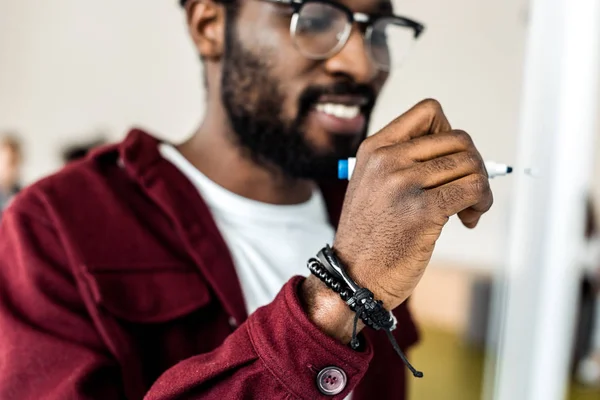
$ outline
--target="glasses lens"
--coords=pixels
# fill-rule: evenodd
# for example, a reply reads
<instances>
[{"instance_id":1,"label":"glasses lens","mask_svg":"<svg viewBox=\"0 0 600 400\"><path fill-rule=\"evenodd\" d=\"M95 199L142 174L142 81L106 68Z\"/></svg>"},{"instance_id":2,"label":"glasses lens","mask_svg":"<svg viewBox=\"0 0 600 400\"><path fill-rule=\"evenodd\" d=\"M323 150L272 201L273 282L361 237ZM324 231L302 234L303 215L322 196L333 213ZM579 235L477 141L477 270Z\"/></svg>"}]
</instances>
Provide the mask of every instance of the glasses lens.
<instances>
[{"instance_id":1,"label":"glasses lens","mask_svg":"<svg viewBox=\"0 0 600 400\"><path fill-rule=\"evenodd\" d=\"M384 70L389 70L402 65L409 53L416 39L412 28L402 25L401 21L398 21L392 18L384 18L378 20L372 27L369 37L369 44L371 55L380 68Z\"/></svg>"},{"instance_id":2,"label":"glasses lens","mask_svg":"<svg viewBox=\"0 0 600 400\"><path fill-rule=\"evenodd\" d=\"M347 39L351 27L348 20L348 16L341 10L331 5L317 2L306 2L294 17L292 24L292 32L296 46L304 55L311 58L320 59L325 58L339 49Z\"/></svg>"}]
</instances>

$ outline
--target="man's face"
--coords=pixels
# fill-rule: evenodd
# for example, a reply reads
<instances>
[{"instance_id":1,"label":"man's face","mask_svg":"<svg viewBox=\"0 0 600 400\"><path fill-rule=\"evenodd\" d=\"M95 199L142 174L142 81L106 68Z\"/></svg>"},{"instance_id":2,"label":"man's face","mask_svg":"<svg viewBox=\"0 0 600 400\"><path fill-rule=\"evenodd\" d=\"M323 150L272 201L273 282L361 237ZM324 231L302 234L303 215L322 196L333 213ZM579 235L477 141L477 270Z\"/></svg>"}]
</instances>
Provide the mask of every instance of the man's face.
<instances>
[{"instance_id":1,"label":"man's face","mask_svg":"<svg viewBox=\"0 0 600 400\"><path fill-rule=\"evenodd\" d=\"M306 58L295 48L290 35L291 8L256 0L243 0L234 11L228 11L221 89L221 97L227 112L238 143L256 160L289 177L297 178L320 179L335 176L337 160L355 155L359 145L366 135L370 117L376 98L387 78L387 74L378 71L368 56L361 30L355 25L349 41L339 53L326 60L317 61ZM345 4L356 12L375 13L382 4L377 0L350 0Z\"/></svg>"}]
</instances>

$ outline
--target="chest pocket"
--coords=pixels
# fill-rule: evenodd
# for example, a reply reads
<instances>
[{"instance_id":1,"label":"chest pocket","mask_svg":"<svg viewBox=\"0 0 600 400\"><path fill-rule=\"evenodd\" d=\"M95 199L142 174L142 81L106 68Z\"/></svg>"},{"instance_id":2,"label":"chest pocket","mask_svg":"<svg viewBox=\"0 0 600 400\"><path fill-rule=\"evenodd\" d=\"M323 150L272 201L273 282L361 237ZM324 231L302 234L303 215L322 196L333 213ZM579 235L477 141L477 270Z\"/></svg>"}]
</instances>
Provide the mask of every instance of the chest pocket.
<instances>
[{"instance_id":1,"label":"chest pocket","mask_svg":"<svg viewBox=\"0 0 600 400\"><path fill-rule=\"evenodd\" d=\"M209 288L200 275L198 271L188 266L180 265L157 265L131 268L99 267L87 268L85 274L94 299L97 304L116 317L132 323L152 324L165 322L179 318L207 305L211 299Z\"/></svg>"},{"instance_id":2,"label":"chest pocket","mask_svg":"<svg viewBox=\"0 0 600 400\"><path fill-rule=\"evenodd\" d=\"M112 350L116 359L121 360L123 373L133 375L146 391L163 372L177 363L192 356L210 351L220 344L229 332L226 319L211 291L197 269L186 265L136 265L124 267L89 267L84 270L85 279L94 301L94 306L103 313L97 322L98 328L103 330L109 338L107 342L113 343ZM131 377L124 376L123 381L129 381Z\"/></svg>"}]
</instances>

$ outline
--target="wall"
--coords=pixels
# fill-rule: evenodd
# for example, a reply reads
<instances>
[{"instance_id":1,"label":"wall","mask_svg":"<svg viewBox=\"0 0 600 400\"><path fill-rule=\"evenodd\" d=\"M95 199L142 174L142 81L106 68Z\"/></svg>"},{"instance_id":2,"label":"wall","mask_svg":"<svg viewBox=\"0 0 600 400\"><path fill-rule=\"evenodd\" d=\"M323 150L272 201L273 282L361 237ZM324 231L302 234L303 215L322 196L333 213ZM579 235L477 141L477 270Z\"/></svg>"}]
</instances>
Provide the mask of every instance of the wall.
<instances>
[{"instance_id":1,"label":"wall","mask_svg":"<svg viewBox=\"0 0 600 400\"><path fill-rule=\"evenodd\" d=\"M56 0L50 1L28 0L11 1L1 0L0 5L0 127L15 127L26 136L28 161L25 176L30 181L58 167L57 149L64 143L79 137L92 136L98 131L106 131L115 139L120 138L133 124L143 126L163 136L178 140L192 132L201 117L203 102L200 65L186 34L184 17L174 0L149 1L141 0L108 0L96 1Z\"/></svg>"},{"instance_id":2,"label":"wall","mask_svg":"<svg viewBox=\"0 0 600 400\"><path fill-rule=\"evenodd\" d=\"M163 137L177 141L189 135L201 119L203 107L200 66L186 35L183 16L173 0L105 0L93 2L74 0L21 0L17 1L1 0L0 5L0 128L15 128L24 134L27 156L26 180L30 182L56 169L59 165L58 152L61 147L75 138L92 137L96 130L105 131L114 139L119 139L131 125L142 126ZM513 162L520 96L523 43L525 24L525 0L494 2L487 0L404 0L397 3L397 12L426 22L427 29L404 68L396 72L382 97L371 129L375 131L422 98L433 97L441 101L453 125L471 133L485 158L508 162ZM492 182L497 202L476 231L468 231L453 220L440 239L434 261L448 260L486 269L500 265L503 261L511 179L502 177Z\"/></svg>"}]
</instances>

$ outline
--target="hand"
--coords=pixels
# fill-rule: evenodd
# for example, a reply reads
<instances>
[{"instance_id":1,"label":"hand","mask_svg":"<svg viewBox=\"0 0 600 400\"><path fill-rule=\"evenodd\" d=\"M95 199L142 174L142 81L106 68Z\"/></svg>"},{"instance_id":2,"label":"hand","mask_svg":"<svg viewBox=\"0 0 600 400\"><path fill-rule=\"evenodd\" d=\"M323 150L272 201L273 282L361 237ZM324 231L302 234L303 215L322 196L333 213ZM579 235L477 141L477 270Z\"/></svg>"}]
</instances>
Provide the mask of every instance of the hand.
<instances>
[{"instance_id":1,"label":"hand","mask_svg":"<svg viewBox=\"0 0 600 400\"><path fill-rule=\"evenodd\" d=\"M337 235L333 246L338 256L346 266L351 277L360 285L369 289L390 309L397 307L411 294L425 271L443 227L452 215L457 214L466 227L475 228L482 214L491 208L493 200L484 163L468 134L462 131L452 130L438 102L431 100L425 100L364 141L359 150L356 165L346 196Z\"/></svg>"}]
</instances>

